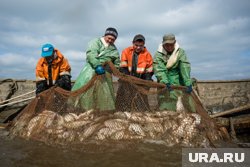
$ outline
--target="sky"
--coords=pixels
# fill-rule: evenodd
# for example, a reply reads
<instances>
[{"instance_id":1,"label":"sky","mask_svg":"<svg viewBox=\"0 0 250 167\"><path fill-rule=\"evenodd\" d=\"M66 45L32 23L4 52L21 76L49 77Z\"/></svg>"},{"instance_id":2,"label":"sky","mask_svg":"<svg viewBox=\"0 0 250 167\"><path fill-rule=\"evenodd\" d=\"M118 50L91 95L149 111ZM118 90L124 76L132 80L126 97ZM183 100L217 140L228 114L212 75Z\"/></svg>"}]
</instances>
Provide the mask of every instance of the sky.
<instances>
[{"instance_id":1,"label":"sky","mask_svg":"<svg viewBox=\"0 0 250 167\"><path fill-rule=\"evenodd\" d=\"M227 80L250 79L250 0L130 0L32 0L0 0L0 78L5 80L6 78L35 80L35 70L36 64L41 55L41 48L43 44L50 43L60 50L69 61L72 68L71 74L74 81L86 63L86 48L89 41L95 38L103 36L107 27L115 27L119 35L115 43L120 53L125 48L131 45L133 37L137 34L143 34L146 39L146 46L153 57L160 43L164 34L171 33L175 34L178 44L184 49L191 64L191 77L201 80Z\"/></svg>"}]
</instances>

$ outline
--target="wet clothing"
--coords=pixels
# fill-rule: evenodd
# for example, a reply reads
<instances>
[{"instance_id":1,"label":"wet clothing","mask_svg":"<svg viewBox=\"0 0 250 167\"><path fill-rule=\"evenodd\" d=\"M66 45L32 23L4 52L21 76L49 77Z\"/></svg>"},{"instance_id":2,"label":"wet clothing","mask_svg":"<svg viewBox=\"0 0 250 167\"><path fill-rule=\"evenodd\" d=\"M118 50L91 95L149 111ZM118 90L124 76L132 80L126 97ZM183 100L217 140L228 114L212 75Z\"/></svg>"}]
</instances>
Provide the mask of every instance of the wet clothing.
<instances>
[{"instance_id":1,"label":"wet clothing","mask_svg":"<svg viewBox=\"0 0 250 167\"><path fill-rule=\"evenodd\" d=\"M120 71L128 75L130 75L143 79L147 80L151 80L151 78L153 74L153 59L151 55L145 47L144 50L142 52L138 53L135 52L133 46L131 46L123 50L121 57L121 60Z\"/></svg>"},{"instance_id":2,"label":"wet clothing","mask_svg":"<svg viewBox=\"0 0 250 167\"><path fill-rule=\"evenodd\" d=\"M178 85L187 86L191 85L191 79L190 77L191 67L184 50L176 43L175 45L175 49L172 54L167 53L161 44L155 54L154 61L154 72L158 82L166 84L169 83L172 85Z\"/></svg>"},{"instance_id":3,"label":"wet clothing","mask_svg":"<svg viewBox=\"0 0 250 167\"><path fill-rule=\"evenodd\" d=\"M37 94L55 85L57 85L63 88L63 89L70 90L71 88L71 79L70 81L71 75L70 77L71 68L68 62L68 61L58 49L54 49L54 57L52 62L48 63L46 59L46 58L43 57L39 59L37 64L36 67L36 85L37 89L36 94Z\"/></svg>"},{"instance_id":4,"label":"wet clothing","mask_svg":"<svg viewBox=\"0 0 250 167\"><path fill-rule=\"evenodd\" d=\"M190 77L191 67L184 50L183 49L179 47L178 43L175 43L175 48L173 52L169 54L163 47L161 43L154 57L154 73L156 77L158 82L165 84L169 83L170 85L183 86L188 86L192 85L191 79ZM182 96L182 91L172 90L174 91L168 91L159 96L160 110L168 109L169 110L176 110L176 104L178 97L178 96Z\"/></svg>"},{"instance_id":5,"label":"wet clothing","mask_svg":"<svg viewBox=\"0 0 250 167\"><path fill-rule=\"evenodd\" d=\"M89 42L86 53L87 59L86 65L84 66L76 80L76 81L72 89L73 91L78 89L80 88L90 81L91 79L95 74L95 68L99 65L101 65L106 62L110 61L118 68L120 64L119 53L115 45L108 45L105 41L103 37L92 40L92 41Z\"/></svg>"},{"instance_id":6,"label":"wet clothing","mask_svg":"<svg viewBox=\"0 0 250 167\"><path fill-rule=\"evenodd\" d=\"M88 83L96 73L95 72L96 67L106 62L111 62L118 68L120 64L119 52L114 44L110 45L104 40L104 36L100 38L94 39L93 40L89 42L86 53L87 61L85 66L84 66L76 80L76 81L72 89L72 91L80 89L82 87ZM106 94L102 93L98 93L97 97L90 93L87 97L82 96L79 100L74 102L75 107L78 106L83 109L89 110L90 109L95 109L94 105L98 106L99 111L100 110L114 110L115 107L114 102L114 93L112 81L112 77L108 70L105 70L105 74L103 74L103 80L102 82L98 82L98 86L96 85L94 86L96 90L95 91L94 93L101 92L106 92ZM108 98L109 100L109 106L107 106L107 102L105 105L104 103ZM101 99L105 97L105 100Z\"/></svg>"}]
</instances>

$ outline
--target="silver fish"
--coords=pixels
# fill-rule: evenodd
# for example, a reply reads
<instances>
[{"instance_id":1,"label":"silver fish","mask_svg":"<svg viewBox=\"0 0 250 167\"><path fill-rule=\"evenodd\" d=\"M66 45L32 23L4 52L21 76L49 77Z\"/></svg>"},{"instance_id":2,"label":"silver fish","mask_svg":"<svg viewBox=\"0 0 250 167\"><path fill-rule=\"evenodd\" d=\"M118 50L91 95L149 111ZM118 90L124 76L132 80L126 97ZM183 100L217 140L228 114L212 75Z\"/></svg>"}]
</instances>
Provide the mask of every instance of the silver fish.
<instances>
[{"instance_id":1,"label":"silver fish","mask_svg":"<svg viewBox=\"0 0 250 167\"><path fill-rule=\"evenodd\" d=\"M127 124L128 124L128 121L123 120L119 119L111 119L104 122L104 124L105 126L111 129L120 130L125 129Z\"/></svg>"},{"instance_id":2,"label":"silver fish","mask_svg":"<svg viewBox=\"0 0 250 167\"><path fill-rule=\"evenodd\" d=\"M77 120L78 118L79 117L75 114L73 113L69 113L63 116L65 122L72 122Z\"/></svg>"},{"instance_id":3,"label":"silver fish","mask_svg":"<svg viewBox=\"0 0 250 167\"><path fill-rule=\"evenodd\" d=\"M66 122L62 125L65 127L71 129L75 129L83 126L86 125L92 121L73 121L75 122L66 123Z\"/></svg>"},{"instance_id":4,"label":"silver fish","mask_svg":"<svg viewBox=\"0 0 250 167\"><path fill-rule=\"evenodd\" d=\"M129 126L129 128L128 128L130 132L131 132L140 136L146 136L140 125L135 123L131 123Z\"/></svg>"},{"instance_id":5,"label":"silver fish","mask_svg":"<svg viewBox=\"0 0 250 167\"><path fill-rule=\"evenodd\" d=\"M97 124L95 124L90 126L86 128L85 128L84 132L81 134L79 134L79 138L81 142L82 141L86 139L92 135L100 125L99 123Z\"/></svg>"},{"instance_id":6,"label":"silver fish","mask_svg":"<svg viewBox=\"0 0 250 167\"><path fill-rule=\"evenodd\" d=\"M176 111L179 112L185 112L185 108L182 101L182 96L178 96L178 99L176 105Z\"/></svg>"},{"instance_id":7,"label":"silver fish","mask_svg":"<svg viewBox=\"0 0 250 167\"><path fill-rule=\"evenodd\" d=\"M124 132L125 131L121 130L119 131L118 131L111 135L111 139L116 140L120 140L124 138Z\"/></svg>"},{"instance_id":8,"label":"silver fish","mask_svg":"<svg viewBox=\"0 0 250 167\"><path fill-rule=\"evenodd\" d=\"M101 129L97 132L97 133L96 139L99 140L103 140L109 138L113 133L117 132L117 130L108 128L103 128Z\"/></svg>"}]
</instances>

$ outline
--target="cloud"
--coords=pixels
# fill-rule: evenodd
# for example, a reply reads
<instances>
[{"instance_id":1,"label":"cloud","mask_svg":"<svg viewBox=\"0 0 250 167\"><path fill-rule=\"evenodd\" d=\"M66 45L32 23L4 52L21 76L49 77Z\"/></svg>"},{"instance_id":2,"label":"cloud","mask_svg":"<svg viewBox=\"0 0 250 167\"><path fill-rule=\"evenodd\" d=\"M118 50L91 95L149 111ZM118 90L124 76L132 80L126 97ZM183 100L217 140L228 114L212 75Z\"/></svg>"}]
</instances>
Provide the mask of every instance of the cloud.
<instances>
[{"instance_id":1,"label":"cloud","mask_svg":"<svg viewBox=\"0 0 250 167\"><path fill-rule=\"evenodd\" d=\"M35 65L37 62L37 60L32 57L24 55L18 54L9 53L5 53L5 54L0 55L1 59L0 64L1 68L0 69L0 78L8 78L21 79L30 78L28 79L35 78L31 76L36 74L34 74L35 70Z\"/></svg>"},{"instance_id":2,"label":"cloud","mask_svg":"<svg viewBox=\"0 0 250 167\"><path fill-rule=\"evenodd\" d=\"M211 79L240 79L249 78L250 69L248 64L250 55L250 49L249 45L250 41L250 15L249 11L250 1L246 0L237 1L233 0L219 0L212 2L208 0L178 0L174 1L166 0L159 0L155 1L145 0L116 0L88 1L86 0L70 2L65 0L57 0L51 1L47 0L39 1L25 0L13 2L5 0L1 1L0 12L0 78L9 78L34 79L34 70L36 63L40 57L41 46L47 42L51 43L63 53L69 61L72 67L72 75L75 80L86 61L86 57L85 53L88 42L92 39L103 35L106 28L110 26L117 28L119 36L116 42L117 47L120 53L126 47L130 45L135 34L142 33L146 38L146 45L149 51L154 55L161 40L163 35L170 32L175 34L179 44L185 50L192 65L192 76L198 79L210 80Z\"/></svg>"}]
</instances>

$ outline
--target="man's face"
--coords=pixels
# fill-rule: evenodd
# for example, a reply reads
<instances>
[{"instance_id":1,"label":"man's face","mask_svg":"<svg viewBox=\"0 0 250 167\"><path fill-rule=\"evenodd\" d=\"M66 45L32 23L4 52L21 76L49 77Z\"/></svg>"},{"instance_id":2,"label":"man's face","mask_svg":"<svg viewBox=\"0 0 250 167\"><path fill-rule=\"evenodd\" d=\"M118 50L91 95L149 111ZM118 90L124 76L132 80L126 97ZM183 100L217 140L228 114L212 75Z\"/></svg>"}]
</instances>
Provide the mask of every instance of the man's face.
<instances>
[{"instance_id":1,"label":"man's face","mask_svg":"<svg viewBox=\"0 0 250 167\"><path fill-rule=\"evenodd\" d=\"M45 57L45 58L47 62L48 63L52 63L52 62L54 58L54 51L51 56L49 56Z\"/></svg>"},{"instance_id":2,"label":"man's face","mask_svg":"<svg viewBox=\"0 0 250 167\"><path fill-rule=\"evenodd\" d=\"M175 43L169 44L171 43L167 43L163 45L163 47L166 51L170 53L174 51L175 47Z\"/></svg>"},{"instance_id":3,"label":"man's face","mask_svg":"<svg viewBox=\"0 0 250 167\"><path fill-rule=\"evenodd\" d=\"M108 35L104 36L105 43L106 42L110 45L114 43L116 39L114 36L110 35Z\"/></svg>"},{"instance_id":4,"label":"man's face","mask_svg":"<svg viewBox=\"0 0 250 167\"><path fill-rule=\"evenodd\" d=\"M133 42L133 47L136 53L138 53L142 52L144 48L144 44L146 44L142 41L137 41Z\"/></svg>"}]
</instances>

